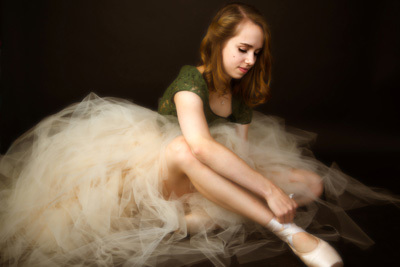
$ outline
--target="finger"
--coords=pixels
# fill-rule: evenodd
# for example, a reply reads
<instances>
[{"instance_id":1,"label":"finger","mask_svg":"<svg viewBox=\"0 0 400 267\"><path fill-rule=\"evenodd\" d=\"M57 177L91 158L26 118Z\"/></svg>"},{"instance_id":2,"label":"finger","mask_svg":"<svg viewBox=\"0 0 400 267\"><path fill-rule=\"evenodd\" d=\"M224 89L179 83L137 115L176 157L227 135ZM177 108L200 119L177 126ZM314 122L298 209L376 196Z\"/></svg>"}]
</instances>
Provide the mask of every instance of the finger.
<instances>
[{"instance_id":1,"label":"finger","mask_svg":"<svg viewBox=\"0 0 400 267\"><path fill-rule=\"evenodd\" d=\"M281 212L278 216L278 221L281 223L286 223L285 213L283 213Z\"/></svg>"},{"instance_id":2,"label":"finger","mask_svg":"<svg viewBox=\"0 0 400 267\"><path fill-rule=\"evenodd\" d=\"M289 204L286 208L285 215L285 223L288 223L292 221L293 211L291 206Z\"/></svg>"},{"instance_id":3,"label":"finger","mask_svg":"<svg viewBox=\"0 0 400 267\"><path fill-rule=\"evenodd\" d=\"M291 222L291 215L292 217L290 210L288 209L285 216L285 223L287 223Z\"/></svg>"},{"instance_id":4,"label":"finger","mask_svg":"<svg viewBox=\"0 0 400 267\"><path fill-rule=\"evenodd\" d=\"M295 217L297 210L298 206L296 202L294 201L292 201L292 206L293 214Z\"/></svg>"},{"instance_id":5,"label":"finger","mask_svg":"<svg viewBox=\"0 0 400 267\"><path fill-rule=\"evenodd\" d=\"M290 196L289 197L291 201L292 205L294 205L294 208L297 209L298 208L298 204L297 203L294 199L294 194L293 193L288 195Z\"/></svg>"},{"instance_id":6,"label":"finger","mask_svg":"<svg viewBox=\"0 0 400 267\"><path fill-rule=\"evenodd\" d=\"M289 208L288 208L285 213L284 218L284 223L289 223L291 220L291 213Z\"/></svg>"},{"instance_id":7,"label":"finger","mask_svg":"<svg viewBox=\"0 0 400 267\"><path fill-rule=\"evenodd\" d=\"M296 201L294 200L292 200L294 205L294 208L297 209L298 207L298 205Z\"/></svg>"},{"instance_id":8,"label":"finger","mask_svg":"<svg viewBox=\"0 0 400 267\"><path fill-rule=\"evenodd\" d=\"M296 211L293 205L289 207L288 214L288 223L293 221L293 220L295 216Z\"/></svg>"},{"instance_id":9,"label":"finger","mask_svg":"<svg viewBox=\"0 0 400 267\"><path fill-rule=\"evenodd\" d=\"M293 206L290 213L290 221L288 222L293 222L296 212L296 211Z\"/></svg>"},{"instance_id":10,"label":"finger","mask_svg":"<svg viewBox=\"0 0 400 267\"><path fill-rule=\"evenodd\" d=\"M283 213L277 212L276 211L275 215L277 219L280 223L284 223L284 216L281 214Z\"/></svg>"},{"instance_id":11,"label":"finger","mask_svg":"<svg viewBox=\"0 0 400 267\"><path fill-rule=\"evenodd\" d=\"M295 210L293 209L291 213L290 220L290 222L294 222L293 221L295 217Z\"/></svg>"},{"instance_id":12,"label":"finger","mask_svg":"<svg viewBox=\"0 0 400 267\"><path fill-rule=\"evenodd\" d=\"M291 217L290 213L286 213L288 214L285 216L285 223L290 223L291 221Z\"/></svg>"}]
</instances>

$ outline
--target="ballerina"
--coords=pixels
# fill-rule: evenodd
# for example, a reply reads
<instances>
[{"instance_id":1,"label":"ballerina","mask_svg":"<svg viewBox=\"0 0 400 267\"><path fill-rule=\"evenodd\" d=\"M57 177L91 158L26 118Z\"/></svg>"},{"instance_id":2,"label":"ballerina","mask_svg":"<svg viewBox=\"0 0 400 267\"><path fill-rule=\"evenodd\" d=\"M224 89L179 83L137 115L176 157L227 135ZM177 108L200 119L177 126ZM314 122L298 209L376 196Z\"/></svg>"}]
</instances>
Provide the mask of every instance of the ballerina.
<instances>
[{"instance_id":1,"label":"ballerina","mask_svg":"<svg viewBox=\"0 0 400 267\"><path fill-rule=\"evenodd\" d=\"M8 152L0 158L1 195L0 224L0 241L1 261L10 265L71 266L99 265L158 266L178 266L192 264L207 259L217 266L229 266L229 258L234 255L245 261L275 256L287 248L276 242L282 239L307 266L341 266L342 261L339 255L328 243L304 230L308 225L317 230L325 224L315 216L321 212L340 220L328 222L338 228L331 231L329 237L344 236L360 245L367 245L372 242L346 215L342 209L355 206L360 199L393 200L392 197L376 193L340 172L329 168L305 154L301 147L308 139L308 135L299 135L286 131L279 120L252 111L253 107L265 102L269 89L271 69L270 36L264 17L254 7L236 2L223 7L213 19L201 44L202 63L198 66L184 66L175 80L167 89L160 101L158 113L123 100L114 98L100 98L92 93L85 99L45 119L13 143ZM323 192L327 201L319 199Z\"/></svg>"},{"instance_id":2,"label":"ballerina","mask_svg":"<svg viewBox=\"0 0 400 267\"><path fill-rule=\"evenodd\" d=\"M332 266L341 264L341 258L327 243L307 233L293 223L297 205L304 205L323 193L322 179L316 174L305 170L293 169L285 174L292 183L300 183L312 193L312 197L302 197L294 201L269 179L251 168L235 154L212 138L208 128L207 118L203 110L205 105L209 104L212 113L220 117L229 119L233 112L232 95L241 96L243 101L250 106L264 102L269 87L270 71L269 35L267 25L260 14L254 9L245 5L234 4L226 7L217 14L210 26L201 48L203 65L197 67L197 71L206 78L209 91L209 101L202 99L201 84L190 84L192 88L172 87L173 93L167 91L161 105L170 97L170 111L164 105L160 108L161 113L169 114L172 110L176 112L183 135L172 141L167 148L166 155L169 173L165 185L169 193L173 192L180 196L191 191L191 185L206 198L223 207L263 225L289 244L293 251L309 266ZM249 123L236 118L238 134L247 142ZM195 224L192 214L189 222ZM243 79L242 84L237 81Z\"/></svg>"}]
</instances>

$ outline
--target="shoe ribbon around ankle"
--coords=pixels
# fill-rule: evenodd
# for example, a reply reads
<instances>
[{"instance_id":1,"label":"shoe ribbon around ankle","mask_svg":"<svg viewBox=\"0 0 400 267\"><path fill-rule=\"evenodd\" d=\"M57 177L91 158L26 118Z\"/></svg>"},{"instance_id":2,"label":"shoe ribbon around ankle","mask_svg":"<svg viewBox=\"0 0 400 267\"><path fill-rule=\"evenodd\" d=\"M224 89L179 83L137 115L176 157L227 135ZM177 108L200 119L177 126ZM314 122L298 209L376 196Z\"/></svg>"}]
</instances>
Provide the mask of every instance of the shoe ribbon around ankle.
<instances>
[{"instance_id":1,"label":"shoe ribbon around ankle","mask_svg":"<svg viewBox=\"0 0 400 267\"><path fill-rule=\"evenodd\" d=\"M302 232L306 232L302 228L293 223L283 224L279 223L276 219L271 219L269 223L267 224L267 228L269 229L275 234L283 241L292 245L293 246L292 238L294 234Z\"/></svg>"}]
</instances>

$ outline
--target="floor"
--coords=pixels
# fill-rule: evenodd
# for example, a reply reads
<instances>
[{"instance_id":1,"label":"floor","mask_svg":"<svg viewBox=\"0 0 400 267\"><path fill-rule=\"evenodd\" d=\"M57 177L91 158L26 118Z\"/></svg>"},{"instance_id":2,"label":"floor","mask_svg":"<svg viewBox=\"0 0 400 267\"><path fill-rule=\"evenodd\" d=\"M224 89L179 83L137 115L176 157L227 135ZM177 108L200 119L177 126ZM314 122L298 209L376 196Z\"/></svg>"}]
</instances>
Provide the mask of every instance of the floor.
<instances>
[{"instance_id":1,"label":"floor","mask_svg":"<svg viewBox=\"0 0 400 267\"><path fill-rule=\"evenodd\" d=\"M352 244L341 241L331 243L337 250L342 257L346 267L347 266L399 266L398 258L400 255L400 247L399 243L400 235L400 209L394 206L385 205L365 208L350 212L350 215L358 224L375 242L373 246L367 249L361 249ZM231 266L240 267L277 266L293 267L302 266L306 266L289 250L281 255L276 257L254 262L239 264L235 258L231 258ZM197 267L210 267L214 265L210 262L202 262L194 266Z\"/></svg>"},{"instance_id":2,"label":"floor","mask_svg":"<svg viewBox=\"0 0 400 267\"><path fill-rule=\"evenodd\" d=\"M359 226L376 244L366 249L362 249L350 243L341 240L337 242L330 242L337 250L343 259L345 266L400 266L399 260L400 254L400 203L398 206L392 205L388 205L370 206L355 210L349 211L349 215ZM330 160L334 159L336 163L340 166L342 170L366 184L371 186L383 187L400 196L399 184L400 178L398 174L400 173L399 156L393 153L377 153L373 154L369 153L339 153L326 155L322 153L316 156L328 164ZM241 264L237 262L236 257L231 259L231 266L241 267L274 266L286 266L284 267L306 266L289 250L282 255L264 260ZM209 262L205 262L194 265L198 267L214 266Z\"/></svg>"}]
</instances>

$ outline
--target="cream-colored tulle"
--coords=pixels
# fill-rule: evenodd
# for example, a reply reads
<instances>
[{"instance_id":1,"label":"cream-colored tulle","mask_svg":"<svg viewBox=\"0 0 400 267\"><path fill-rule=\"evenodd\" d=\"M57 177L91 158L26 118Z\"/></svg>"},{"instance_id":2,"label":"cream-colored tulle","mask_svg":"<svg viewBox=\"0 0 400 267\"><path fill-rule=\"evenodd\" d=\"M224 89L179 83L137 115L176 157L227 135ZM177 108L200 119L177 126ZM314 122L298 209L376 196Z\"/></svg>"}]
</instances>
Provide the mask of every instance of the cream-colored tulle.
<instances>
[{"instance_id":1,"label":"cream-colored tulle","mask_svg":"<svg viewBox=\"0 0 400 267\"><path fill-rule=\"evenodd\" d=\"M162 192L162 182L166 173L164 149L173 139L181 134L176 118L163 117L155 112L120 99L99 98L92 93L80 103L71 106L44 120L16 141L7 153L0 160L1 190L0 245L2 262L12 265L43 266L175 266L186 265L209 259L217 266L228 265L230 256L235 255L243 262L274 256L283 251L286 247L264 228L225 210L208 201L198 193L189 194L179 198L164 199ZM234 126L230 124L216 124L211 127L212 136L239 155L251 166L271 179L288 193L294 193L298 196L311 194L306 189L287 180L285 172L293 168L305 169L317 172L324 180L327 201L318 200L299 211L296 220L301 227L310 227L311 231L326 239L334 239L339 235L364 247L373 243L351 220L343 210L378 200L393 201L392 197L376 193L334 168L329 168L314 160L307 149L302 148L313 136L304 132L289 133L278 119L256 113L249 134L250 143L246 146L236 136ZM201 210L209 215L214 224L205 224L198 233L188 235L184 214ZM214 229L209 226L217 224L218 228Z\"/></svg>"}]
</instances>

